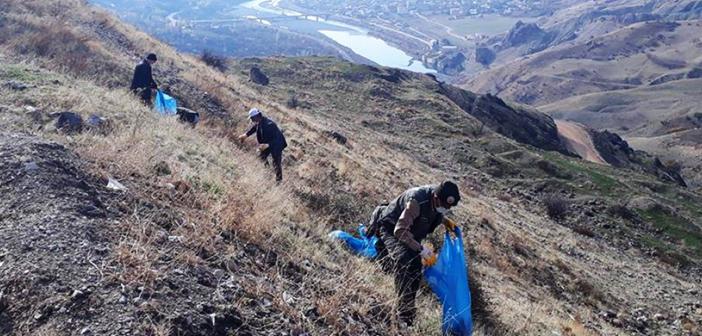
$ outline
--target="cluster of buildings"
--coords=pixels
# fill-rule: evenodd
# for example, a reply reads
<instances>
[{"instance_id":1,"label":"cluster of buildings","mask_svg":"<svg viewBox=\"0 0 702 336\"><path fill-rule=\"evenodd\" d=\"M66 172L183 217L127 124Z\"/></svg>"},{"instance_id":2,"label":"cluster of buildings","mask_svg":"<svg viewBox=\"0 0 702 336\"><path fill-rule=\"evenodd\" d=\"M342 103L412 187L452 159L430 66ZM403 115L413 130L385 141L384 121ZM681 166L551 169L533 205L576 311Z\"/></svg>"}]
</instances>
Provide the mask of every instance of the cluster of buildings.
<instances>
[{"instance_id":1,"label":"cluster of buildings","mask_svg":"<svg viewBox=\"0 0 702 336\"><path fill-rule=\"evenodd\" d=\"M443 39L441 40L432 40L430 50L422 55L421 59L423 64L428 67L434 69L444 74L455 75L464 70L463 64L466 60L465 55L461 52L457 46L451 44L448 40Z\"/></svg>"},{"instance_id":2,"label":"cluster of buildings","mask_svg":"<svg viewBox=\"0 0 702 336\"><path fill-rule=\"evenodd\" d=\"M548 0L429 0L322 0L295 0L301 7L314 8L320 11L352 17L361 18L396 15L408 15L419 14L427 16L436 15L450 15L456 17L489 14L514 15L524 15L541 11Z\"/></svg>"}]
</instances>

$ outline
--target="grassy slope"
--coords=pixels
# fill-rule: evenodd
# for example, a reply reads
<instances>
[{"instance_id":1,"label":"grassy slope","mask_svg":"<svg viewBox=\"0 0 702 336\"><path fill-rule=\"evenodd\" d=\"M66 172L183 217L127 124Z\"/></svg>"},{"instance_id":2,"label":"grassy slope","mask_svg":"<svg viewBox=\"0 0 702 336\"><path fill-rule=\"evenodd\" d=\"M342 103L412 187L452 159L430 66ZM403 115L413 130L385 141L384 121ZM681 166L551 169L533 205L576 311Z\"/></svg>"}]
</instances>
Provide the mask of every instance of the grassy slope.
<instances>
[{"instance_id":1,"label":"grassy slope","mask_svg":"<svg viewBox=\"0 0 702 336\"><path fill-rule=\"evenodd\" d=\"M547 248L538 257L527 253L532 259L521 265L510 251L524 245L534 248L533 236L521 230L531 230L532 226L518 227L516 218L526 218L533 223L545 221L532 215L534 207L540 207L540 202L532 198L563 190L573 192L573 213L562 224L574 230L602 238L610 237L612 233L596 224L599 220L619 227L613 235L620 237L631 236L646 249L654 248L645 244L657 240L655 230L636 228L639 224L608 215L607 208L642 196L653 197L657 195L656 187L662 187L670 192L668 205L676 207L675 194L697 198L674 187L652 182L648 176L587 163L552 153L534 152L488 131L478 133L474 120L446 101L444 97L434 95L437 83L428 76L406 74L397 84L387 81L393 72L352 65L328 59L276 59L238 61L231 74L243 74L251 66L260 66L272 79L269 87L258 87L259 93L277 106L287 104L293 96L300 107L287 113L319 125L318 136L324 136L325 131L337 131L349 137L348 145L342 146L322 137L322 146L303 141L304 147L294 149L296 157L319 158L317 164L324 167L333 179L323 186L334 195L349 190L359 195L361 201L377 202L377 195L392 196L387 191L371 192L369 198L365 197L367 189L381 184L384 190L394 187L384 185L389 181L408 181L434 178L445 174L462 182L464 189L474 190L467 209L460 209L457 216L469 219L477 261L486 255L499 254L474 265L484 273L497 264L500 272L509 273L511 267L500 263L506 260L526 268L523 275L527 282L520 284L531 290L544 263L552 262L551 255L561 255ZM677 253L675 245L688 251L683 253L694 257L700 251L694 246L676 245L677 237L657 247L661 253ZM499 238L489 238L494 234L481 223L504 223L508 228L501 228ZM700 226L700 216L692 209L680 207L679 215L690 218ZM595 220L584 219L575 212L596 212ZM342 149L341 155L327 153L330 146ZM586 204L594 199L603 202L601 206L590 207ZM503 217L494 213L504 213L504 206L515 212ZM300 165L301 174L308 175L310 166ZM325 183L325 179L315 175L313 183ZM552 234L564 234L547 224ZM628 243L614 239L614 246ZM501 282L500 291L511 287ZM500 283L491 277L488 283ZM526 243L517 237L528 237ZM370 172L368 162L374 163ZM397 166L403 168L398 175ZM649 225L659 224L654 220Z\"/></svg>"},{"instance_id":2,"label":"grassy slope","mask_svg":"<svg viewBox=\"0 0 702 336\"><path fill-rule=\"evenodd\" d=\"M675 118L679 118L697 113L696 104L690 98L701 94L700 87L701 79L687 79L659 85L611 92L603 92L577 96L569 98L541 107L540 110L551 115L555 118L586 122L592 127L600 129L608 129L632 136L651 137L664 128L661 122Z\"/></svg>"},{"instance_id":3,"label":"grassy slope","mask_svg":"<svg viewBox=\"0 0 702 336\"><path fill-rule=\"evenodd\" d=\"M307 271L292 281L280 267L259 268L247 263L241 267L256 278L268 277L265 286L237 273L226 273L250 289L250 299L269 296L275 308L286 320L246 319L252 330L290 329L293 325L315 334L350 333L391 334L381 316L392 307L391 280L368 263L349 256L323 238L331 228L352 229L380 199L391 197L406 187L450 177L456 179L470 196L455 214L466 227L476 286L480 283L496 320L517 334L541 334L555 330L581 330L585 321L592 330L616 334L618 329L595 315L602 308L627 313L635 303L656 311L692 299L682 292L674 297L639 300L638 291L673 286L684 288L699 286L698 282L636 249L621 251L597 223L613 223L622 230L636 230L634 224L608 216L602 206L616 202L621 194L657 196L665 205L676 207L675 196L683 192L673 186L659 186L650 177L589 164L554 154L545 154L521 146L483 129L447 100L432 93L436 83L428 77L410 78L397 85L378 78L375 70L327 59L276 59L235 63L230 74L219 74L193 59L176 53L144 35L70 1L51 9L55 2L7 2L15 12L28 8L32 16L16 16L15 21L32 23L2 39L2 80L15 79L37 86L21 93L2 88L3 128L32 133L64 143L85 159L95 174L114 176L128 184L131 195L163 204L197 225L174 225L168 233L185 237L183 246L157 245L157 219L136 212L123 218L117 228L120 237L110 256L116 265L108 270L116 281L161 290L163 280L179 267L212 266L237 257L248 243L280 256L275 265L292 264ZM190 106L205 113L205 124L195 130L151 115L121 88L128 79L133 55L148 50L157 50L162 60L156 70ZM273 188L267 171L260 170L248 147L240 147L227 140L243 128L243 112L247 106L258 106L283 125L291 143L286 164L287 184ZM105 136L90 133L68 138L41 128L24 113L24 105L33 105L45 113L68 109L85 114L99 111L116 122L116 130ZM573 191L573 210L590 210L585 203L595 199L596 220L589 222L574 212L559 223L545 217L538 197L563 189ZM418 335L436 334L439 309L426 294L421 299L421 322L414 332ZM166 203L161 184L186 181L200 207L193 210L192 200ZM261 89L240 73L255 63L271 76L272 86ZM155 177L151 169L157 161L164 161L173 169L171 176ZM334 129L348 136L349 143L342 146L324 134ZM31 40L59 31L71 43L53 44L54 39ZM300 99L301 107L293 110L285 106L292 91ZM53 29L55 15L77 28ZM694 208L679 207L678 212L699 226L698 218L689 214ZM570 229L576 225L590 225L592 238ZM87 65L72 61L77 54L94 56ZM295 313L310 306L320 313L315 317ZM166 331L172 321L162 317L154 326ZM665 248L685 251L686 247L671 240ZM240 300L241 309L251 315L258 311ZM221 241L220 235L233 232L235 241ZM552 162L546 169L534 167L538 161ZM282 298L283 291L294 296L293 304ZM667 195L652 191L651 185L667 190ZM641 272L643 267L655 270L652 277ZM145 328L154 328L153 321L144 319ZM159 261L162 254L173 258L167 262ZM30 54L33 64L22 63ZM35 52L47 45L50 51Z\"/></svg>"}]
</instances>

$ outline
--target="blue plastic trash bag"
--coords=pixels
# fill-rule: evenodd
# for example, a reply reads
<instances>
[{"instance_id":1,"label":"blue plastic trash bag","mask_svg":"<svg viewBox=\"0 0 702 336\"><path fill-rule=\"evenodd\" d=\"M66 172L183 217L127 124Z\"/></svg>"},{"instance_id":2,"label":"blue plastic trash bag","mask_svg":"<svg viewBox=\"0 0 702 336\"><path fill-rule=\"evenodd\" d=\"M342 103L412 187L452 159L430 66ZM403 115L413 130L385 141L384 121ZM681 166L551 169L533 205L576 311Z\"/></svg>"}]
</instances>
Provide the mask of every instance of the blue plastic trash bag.
<instances>
[{"instance_id":1,"label":"blue plastic trash bag","mask_svg":"<svg viewBox=\"0 0 702 336\"><path fill-rule=\"evenodd\" d=\"M177 115L177 103L175 99L159 90L158 89L154 103L154 109L159 113L163 115Z\"/></svg>"},{"instance_id":2,"label":"blue plastic trash bag","mask_svg":"<svg viewBox=\"0 0 702 336\"><path fill-rule=\"evenodd\" d=\"M468 271L464 255L463 241L460 228L456 228L456 235L454 239L447 231L444 240L444 244L438 256L438 260L434 266L425 269L424 275L427 282L439 299L443 306L442 334L447 335L454 335L467 336L472 334L471 299L467 271Z\"/></svg>"},{"instance_id":3,"label":"blue plastic trash bag","mask_svg":"<svg viewBox=\"0 0 702 336\"><path fill-rule=\"evenodd\" d=\"M340 230L334 231L329 234L330 237L343 241L353 252L364 257L371 259L375 258L378 255L374 244L377 242L378 238L374 236L367 238L365 234L366 230L365 225L360 225L358 230L360 238L355 237L348 233Z\"/></svg>"}]
</instances>

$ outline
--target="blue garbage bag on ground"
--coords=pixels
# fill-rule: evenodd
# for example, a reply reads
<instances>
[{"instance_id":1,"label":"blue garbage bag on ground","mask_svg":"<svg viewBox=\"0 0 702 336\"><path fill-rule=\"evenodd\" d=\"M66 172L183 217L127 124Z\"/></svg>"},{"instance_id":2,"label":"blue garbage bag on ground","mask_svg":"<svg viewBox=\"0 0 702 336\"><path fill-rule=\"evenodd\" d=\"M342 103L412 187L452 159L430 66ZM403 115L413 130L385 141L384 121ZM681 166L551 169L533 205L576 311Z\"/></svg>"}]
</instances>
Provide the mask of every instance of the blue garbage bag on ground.
<instances>
[{"instance_id":1,"label":"blue garbage bag on ground","mask_svg":"<svg viewBox=\"0 0 702 336\"><path fill-rule=\"evenodd\" d=\"M364 257L371 259L375 258L377 256L377 252L375 245L378 239L375 235L369 238L365 236L366 229L364 225L360 225L358 231L360 238L355 237L349 233L339 230L330 232L329 236L335 239L345 242L346 246L352 250L355 253Z\"/></svg>"},{"instance_id":2,"label":"blue garbage bag on ground","mask_svg":"<svg viewBox=\"0 0 702 336\"><path fill-rule=\"evenodd\" d=\"M177 115L177 104L176 100L172 97L164 93L159 89L156 94L156 98L154 102L154 109L159 113L163 115Z\"/></svg>"},{"instance_id":3,"label":"blue garbage bag on ground","mask_svg":"<svg viewBox=\"0 0 702 336\"><path fill-rule=\"evenodd\" d=\"M449 232L445 232L444 244L439 254L436 264L425 269L424 275L427 282L439 299L443 306L442 333L446 335L454 335L467 336L472 334L471 299L467 271L468 271L465 258L461 230L456 228L456 237L451 237Z\"/></svg>"}]
</instances>

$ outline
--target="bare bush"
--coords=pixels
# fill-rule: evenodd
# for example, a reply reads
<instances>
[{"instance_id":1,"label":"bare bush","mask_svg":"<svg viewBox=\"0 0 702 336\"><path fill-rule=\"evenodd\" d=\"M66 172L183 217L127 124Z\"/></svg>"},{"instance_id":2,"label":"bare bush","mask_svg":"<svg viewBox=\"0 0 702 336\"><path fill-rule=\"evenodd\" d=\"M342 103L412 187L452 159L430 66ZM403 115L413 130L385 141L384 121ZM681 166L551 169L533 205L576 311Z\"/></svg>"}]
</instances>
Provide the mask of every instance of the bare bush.
<instances>
[{"instance_id":1,"label":"bare bush","mask_svg":"<svg viewBox=\"0 0 702 336\"><path fill-rule=\"evenodd\" d=\"M297 97L295 93L290 93L288 98L286 102L286 105L288 108L295 109L299 106L299 102Z\"/></svg>"},{"instance_id":2,"label":"bare bush","mask_svg":"<svg viewBox=\"0 0 702 336\"><path fill-rule=\"evenodd\" d=\"M591 228L585 225L578 225L574 227L573 226L573 231L582 235L589 237L595 237L595 234Z\"/></svg>"},{"instance_id":3,"label":"bare bush","mask_svg":"<svg viewBox=\"0 0 702 336\"><path fill-rule=\"evenodd\" d=\"M513 198L512 197L509 193L505 192L497 195L497 199L504 202L512 202Z\"/></svg>"},{"instance_id":4,"label":"bare bush","mask_svg":"<svg viewBox=\"0 0 702 336\"><path fill-rule=\"evenodd\" d=\"M542 201L547 211L548 216L553 219L557 220L562 219L567 215L569 205L567 200L560 195L556 194L550 194L543 197Z\"/></svg>"},{"instance_id":5,"label":"bare bush","mask_svg":"<svg viewBox=\"0 0 702 336\"><path fill-rule=\"evenodd\" d=\"M607 212L609 215L618 217L629 220L633 220L637 218L638 217L636 213L625 206L620 204L615 204L617 205L612 205L608 207Z\"/></svg>"},{"instance_id":6,"label":"bare bush","mask_svg":"<svg viewBox=\"0 0 702 336\"><path fill-rule=\"evenodd\" d=\"M207 65L216 69L224 73L228 68L228 62L226 57L218 55L213 52L209 50L203 50L202 54L200 55L200 59Z\"/></svg>"}]
</instances>

